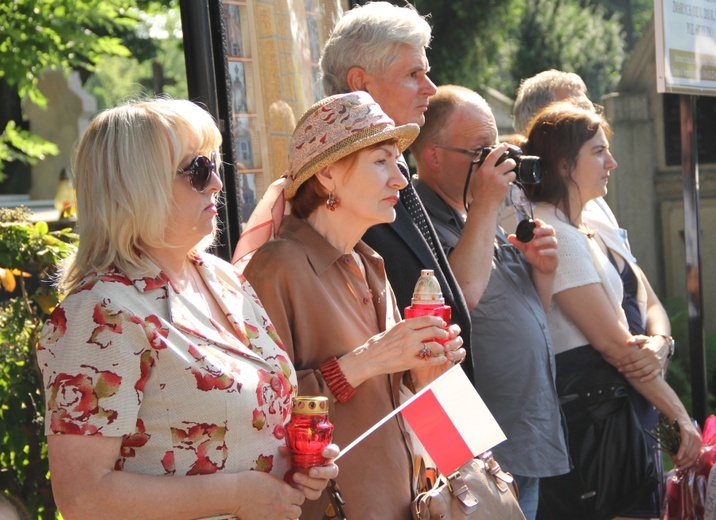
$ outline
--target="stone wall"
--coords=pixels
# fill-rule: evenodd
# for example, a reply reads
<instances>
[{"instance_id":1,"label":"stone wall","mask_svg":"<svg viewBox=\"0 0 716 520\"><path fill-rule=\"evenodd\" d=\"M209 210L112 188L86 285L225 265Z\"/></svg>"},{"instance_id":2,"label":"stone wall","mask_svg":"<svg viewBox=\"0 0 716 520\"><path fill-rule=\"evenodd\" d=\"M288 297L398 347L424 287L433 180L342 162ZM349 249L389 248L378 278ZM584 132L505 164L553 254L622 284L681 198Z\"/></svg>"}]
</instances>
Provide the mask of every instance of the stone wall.
<instances>
[{"instance_id":1,"label":"stone wall","mask_svg":"<svg viewBox=\"0 0 716 520\"><path fill-rule=\"evenodd\" d=\"M47 99L47 107L41 108L28 101L25 109L25 113L30 122L30 128L32 132L57 145L60 153L56 156L49 156L32 168L32 186L30 192L30 199L53 199L58 185L61 169L70 167L72 155L81 135L97 109L96 100L82 88L78 73L73 71L68 75L61 71L49 71L40 79L39 88Z\"/></svg>"}]
</instances>

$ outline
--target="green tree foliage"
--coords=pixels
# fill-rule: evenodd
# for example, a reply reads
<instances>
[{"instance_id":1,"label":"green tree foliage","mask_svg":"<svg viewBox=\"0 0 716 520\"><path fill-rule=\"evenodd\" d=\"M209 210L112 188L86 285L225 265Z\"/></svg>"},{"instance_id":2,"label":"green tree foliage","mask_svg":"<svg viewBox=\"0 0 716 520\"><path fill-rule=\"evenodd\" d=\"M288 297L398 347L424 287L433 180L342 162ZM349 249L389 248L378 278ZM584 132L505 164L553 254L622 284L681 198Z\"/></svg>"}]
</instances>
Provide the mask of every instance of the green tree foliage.
<instances>
[{"instance_id":1,"label":"green tree foliage","mask_svg":"<svg viewBox=\"0 0 716 520\"><path fill-rule=\"evenodd\" d=\"M600 5L605 8L608 16L614 15L618 15L623 29L624 37L628 51L632 48L640 36L643 32L653 13L653 8L654 4L653 0L592 0L585 3L587 4Z\"/></svg>"},{"instance_id":2,"label":"green tree foliage","mask_svg":"<svg viewBox=\"0 0 716 520\"><path fill-rule=\"evenodd\" d=\"M0 80L16 91L19 96L11 100L0 100L4 104L29 99L39 106L45 106L46 100L37 86L43 71L50 69L80 69L91 70L99 57L106 54L129 55L129 50L122 44L120 36L129 32L137 22L137 13L130 9L133 3L128 0L15 0L0 3ZM0 136L0 151L4 151L0 165L0 181L2 176L4 162L16 160L26 162L57 152L45 142L25 136L25 143L18 142L6 128ZM0 114L3 126L17 114L8 109L7 113ZM24 121L14 120L16 127L27 129ZM44 153L37 154L38 146L44 146Z\"/></svg>"},{"instance_id":3,"label":"green tree foliage","mask_svg":"<svg viewBox=\"0 0 716 520\"><path fill-rule=\"evenodd\" d=\"M431 76L439 84L459 84L474 88L480 85L488 85L499 89L511 87L514 83L510 69L504 67L504 57L510 62L510 56L516 49L509 30L520 22L522 6L525 0L467 0L463 1L443 0L415 0L414 5L421 14L429 16L428 20L433 28L433 39L428 55L431 66Z\"/></svg>"},{"instance_id":4,"label":"green tree foliage","mask_svg":"<svg viewBox=\"0 0 716 520\"><path fill-rule=\"evenodd\" d=\"M495 88L512 98L521 80L543 70L554 68L575 72L584 78L592 97L596 99L613 89L619 76L626 52L637 40L651 16L653 8L652 0L414 0L418 11L429 16L434 38L428 54L432 69L431 76L439 84L456 83L480 90L484 86ZM405 3L401 0L393 0L398 6Z\"/></svg>"},{"instance_id":5,"label":"green tree foliage","mask_svg":"<svg viewBox=\"0 0 716 520\"><path fill-rule=\"evenodd\" d=\"M530 20L529 24L521 23L517 35L519 49L512 64L512 73L514 78L525 78L550 68L575 72L585 80L592 98L597 99L614 88L619 77L625 54L625 43L622 37L621 26L616 15L607 18L605 9L597 5L584 7L567 0L532 0L525 10L523 20Z\"/></svg>"},{"instance_id":6,"label":"green tree foliage","mask_svg":"<svg viewBox=\"0 0 716 520\"><path fill-rule=\"evenodd\" d=\"M147 13L159 14L176 4L176 0L14 0L0 2L0 81L18 94L10 99L0 99L0 130L10 121L14 121L14 127L7 127L0 136L0 183L3 179L3 166L12 160L30 164L56 152L52 145L27 134L27 123L18 118L19 111L7 107L28 99L40 107L47 102L37 86L43 71L54 69L81 71L85 79L95 70L99 61L106 56L129 58L133 56L140 61L154 59L160 51L157 41L149 35L147 30L141 30ZM23 132L21 141L17 137L17 132Z\"/></svg>"},{"instance_id":7,"label":"green tree foliage","mask_svg":"<svg viewBox=\"0 0 716 520\"><path fill-rule=\"evenodd\" d=\"M152 53L144 51L131 57L117 56L107 56L98 61L93 73L84 85L97 100L100 109L113 106L129 98L134 98L144 95L166 94L175 98L185 98L187 94L187 84L182 42L180 13L178 8L169 6L163 8L156 6L150 11L142 14L142 21L137 27L137 33L153 42Z\"/></svg>"},{"instance_id":8,"label":"green tree foliage","mask_svg":"<svg viewBox=\"0 0 716 520\"><path fill-rule=\"evenodd\" d=\"M57 155L57 146L44 140L33 134L18 127L15 121L9 120L0 139L0 161L9 161L18 160L32 165L43 159L48 155Z\"/></svg>"},{"instance_id":9,"label":"green tree foliage","mask_svg":"<svg viewBox=\"0 0 716 520\"><path fill-rule=\"evenodd\" d=\"M130 30L137 22L137 14L130 10L131 3L126 0L15 0L0 4L0 76L17 89L21 98L28 96L36 105L43 106L46 100L37 87L40 76L46 70L52 68L70 69L77 68L91 69L100 56L105 54L130 55L129 51L115 34Z\"/></svg>"},{"instance_id":10,"label":"green tree foliage","mask_svg":"<svg viewBox=\"0 0 716 520\"><path fill-rule=\"evenodd\" d=\"M55 508L48 477L47 450L44 435L44 397L35 355L38 337L45 320L58 301L59 294L48 281L58 263L73 251L76 237L70 230L50 231L45 222L31 223L25 210L1 209L0 214L0 367L0 492L13 497L27 508L35 518L44 520L55 519Z\"/></svg>"}]
</instances>

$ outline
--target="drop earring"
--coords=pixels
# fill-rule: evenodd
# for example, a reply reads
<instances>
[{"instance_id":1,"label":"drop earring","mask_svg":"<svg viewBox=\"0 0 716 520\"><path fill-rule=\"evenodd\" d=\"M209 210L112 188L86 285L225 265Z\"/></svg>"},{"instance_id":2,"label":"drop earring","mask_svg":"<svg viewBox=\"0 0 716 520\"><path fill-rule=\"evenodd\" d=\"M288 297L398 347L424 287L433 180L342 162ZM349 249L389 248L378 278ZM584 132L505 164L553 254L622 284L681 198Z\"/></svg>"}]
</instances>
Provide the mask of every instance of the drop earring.
<instances>
[{"instance_id":1,"label":"drop earring","mask_svg":"<svg viewBox=\"0 0 716 520\"><path fill-rule=\"evenodd\" d=\"M340 203L340 199L336 198L331 191L325 204L327 209L332 212L334 212Z\"/></svg>"}]
</instances>

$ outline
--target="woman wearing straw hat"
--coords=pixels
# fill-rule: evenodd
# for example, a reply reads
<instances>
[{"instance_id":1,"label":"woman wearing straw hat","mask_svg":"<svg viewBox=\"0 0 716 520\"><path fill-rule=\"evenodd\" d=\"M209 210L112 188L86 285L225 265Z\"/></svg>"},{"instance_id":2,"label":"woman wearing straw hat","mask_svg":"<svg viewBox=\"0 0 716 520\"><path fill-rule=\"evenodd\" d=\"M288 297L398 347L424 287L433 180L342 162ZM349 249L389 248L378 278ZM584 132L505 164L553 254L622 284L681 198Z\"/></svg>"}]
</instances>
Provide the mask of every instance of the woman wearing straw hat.
<instances>
[{"instance_id":1,"label":"woman wearing straw hat","mask_svg":"<svg viewBox=\"0 0 716 520\"><path fill-rule=\"evenodd\" d=\"M297 369L299 394L326 395L332 400L331 420L335 425L335 441L340 447L348 444L397 407L402 391L417 391L466 355L457 328L436 317L421 317L402 322L384 268L382 258L359 239L370 226L393 221L400 190L407 184L395 161L416 137L420 128L414 123L397 127L366 92L355 92L327 98L310 108L298 122L289 147L289 169L283 187L283 195L290 203L292 212L281 221L278 237L259 248L243 272L256 290ZM348 518L409 519L409 507L417 473L415 452L399 416L394 417L341 458L339 484ZM322 518L330 506L326 497L304 507L304 518ZM262 224L253 218L254 226L246 232L249 236ZM447 340L445 347L430 338Z\"/></svg>"}]
</instances>

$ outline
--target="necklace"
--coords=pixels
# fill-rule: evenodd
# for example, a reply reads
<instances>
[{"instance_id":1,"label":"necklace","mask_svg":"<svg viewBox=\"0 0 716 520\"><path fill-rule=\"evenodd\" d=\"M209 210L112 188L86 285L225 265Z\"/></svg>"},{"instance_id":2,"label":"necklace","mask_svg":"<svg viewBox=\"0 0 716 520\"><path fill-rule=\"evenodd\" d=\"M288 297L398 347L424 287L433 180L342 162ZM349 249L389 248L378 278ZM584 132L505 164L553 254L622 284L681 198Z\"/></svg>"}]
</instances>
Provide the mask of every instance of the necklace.
<instances>
[{"instance_id":1,"label":"necklace","mask_svg":"<svg viewBox=\"0 0 716 520\"><path fill-rule=\"evenodd\" d=\"M578 231L579 231L585 235L588 239L591 239L595 237L595 233L589 228L584 224L580 224L582 225L577 226Z\"/></svg>"}]
</instances>

